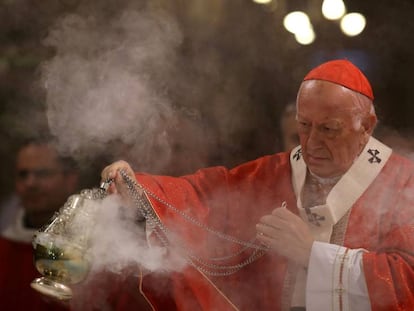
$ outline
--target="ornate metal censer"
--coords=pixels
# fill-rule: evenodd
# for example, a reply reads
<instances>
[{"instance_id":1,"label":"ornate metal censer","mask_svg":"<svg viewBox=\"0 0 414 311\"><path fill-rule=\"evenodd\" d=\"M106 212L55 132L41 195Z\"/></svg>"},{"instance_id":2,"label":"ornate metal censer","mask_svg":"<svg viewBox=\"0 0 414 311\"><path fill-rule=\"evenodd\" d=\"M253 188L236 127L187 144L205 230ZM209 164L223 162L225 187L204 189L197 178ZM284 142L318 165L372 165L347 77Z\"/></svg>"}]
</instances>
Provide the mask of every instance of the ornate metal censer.
<instances>
[{"instance_id":1,"label":"ornate metal censer","mask_svg":"<svg viewBox=\"0 0 414 311\"><path fill-rule=\"evenodd\" d=\"M40 229L35 235L32 243L34 250L34 263L37 269L43 276L32 281L31 287L44 294L62 300L67 300L72 298L72 292L70 285L75 284L83 280L88 273L90 264L87 256L87 252L90 235L93 228L94 220L100 201L106 197L106 190L110 182L102 184L100 188L84 189L79 194L71 195L60 209L52 218L49 224Z\"/></svg>"}]
</instances>

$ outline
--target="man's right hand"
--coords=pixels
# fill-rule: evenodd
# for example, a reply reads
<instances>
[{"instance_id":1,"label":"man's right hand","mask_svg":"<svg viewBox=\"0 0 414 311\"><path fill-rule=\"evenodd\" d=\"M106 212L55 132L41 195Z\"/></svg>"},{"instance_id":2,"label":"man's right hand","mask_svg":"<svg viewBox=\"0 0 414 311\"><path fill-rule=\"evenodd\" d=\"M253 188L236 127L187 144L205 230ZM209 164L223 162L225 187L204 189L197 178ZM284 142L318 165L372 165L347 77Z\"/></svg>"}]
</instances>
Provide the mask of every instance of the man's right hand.
<instances>
[{"instance_id":1,"label":"man's right hand","mask_svg":"<svg viewBox=\"0 0 414 311\"><path fill-rule=\"evenodd\" d=\"M101 177L101 181L104 182L109 180L113 181L108 189L108 193L120 193L121 197L125 199L129 197L127 186L124 179L120 173L121 169L133 182L137 183L134 172L131 167L126 161L121 160L113 163L107 166L102 170ZM136 190L139 191L139 189Z\"/></svg>"}]
</instances>

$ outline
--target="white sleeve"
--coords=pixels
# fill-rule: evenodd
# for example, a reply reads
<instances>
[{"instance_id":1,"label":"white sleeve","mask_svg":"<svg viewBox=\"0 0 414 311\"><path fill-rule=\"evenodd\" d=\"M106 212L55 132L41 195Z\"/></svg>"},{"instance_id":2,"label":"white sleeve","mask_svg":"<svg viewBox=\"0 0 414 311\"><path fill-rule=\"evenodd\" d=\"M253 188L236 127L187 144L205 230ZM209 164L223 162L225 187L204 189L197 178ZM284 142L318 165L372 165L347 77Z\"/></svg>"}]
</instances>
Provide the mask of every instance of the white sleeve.
<instances>
[{"instance_id":1,"label":"white sleeve","mask_svg":"<svg viewBox=\"0 0 414 311\"><path fill-rule=\"evenodd\" d=\"M314 242L312 248L308 268L306 290L306 311L318 311L331 310L356 311L371 310L370 302L363 270L362 255L367 250L361 249L349 249L345 247L322 242Z\"/></svg>"}]
</instances>

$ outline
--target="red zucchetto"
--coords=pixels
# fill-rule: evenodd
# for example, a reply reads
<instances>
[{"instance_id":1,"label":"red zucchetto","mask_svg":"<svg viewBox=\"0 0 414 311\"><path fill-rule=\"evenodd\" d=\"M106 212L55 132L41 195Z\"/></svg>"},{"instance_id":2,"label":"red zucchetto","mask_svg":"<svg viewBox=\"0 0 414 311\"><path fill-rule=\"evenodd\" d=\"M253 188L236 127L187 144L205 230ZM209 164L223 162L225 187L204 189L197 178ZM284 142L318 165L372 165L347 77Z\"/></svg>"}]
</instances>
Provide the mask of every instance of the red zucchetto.
<instances>
[{"instance_id":1,"label":"red zucchetto","mask_svg":"<svg viewBox=\"0 0 414 311\"><path fill-rule=\"evenodd\" d=\"M353 64L349 60L335 60L326 62L313 69L305 76L304 81L309 80L322 80L331 82L337 84L341 85L347 88L360 93L368 97L372 100L374 99L373 91L369 82L365 75Z\"/></svg>"}]
</instances>

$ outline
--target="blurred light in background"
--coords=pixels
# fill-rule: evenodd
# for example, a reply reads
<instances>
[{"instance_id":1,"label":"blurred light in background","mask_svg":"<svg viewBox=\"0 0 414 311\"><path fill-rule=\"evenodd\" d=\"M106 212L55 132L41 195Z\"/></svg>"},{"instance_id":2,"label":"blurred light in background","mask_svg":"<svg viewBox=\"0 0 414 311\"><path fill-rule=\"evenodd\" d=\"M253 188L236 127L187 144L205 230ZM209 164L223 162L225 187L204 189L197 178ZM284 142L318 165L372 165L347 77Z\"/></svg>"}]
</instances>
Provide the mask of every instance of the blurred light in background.
<instances>
[{"instance_id":1,"label":"blurred light in background","mask_svg":"<svg viewBox=\"0 0 414 311\"><path fill-rule=\"evenodd\" d=\"M341 18L346 12L345 3L341 0L324 0L322 4L322 13L325 18L329 20L337 20Z\"/></svg>"},{"instance_id":2,"label":"blurred light in background","mask_svg":"<svg viewBox=\"0 0 414 311\"><path fill-rule=\"evenodd\" d=\"M347 14L341 19L340 26L343 33L348 36L355 36L360 34L364 29L366 25L366 20L364 16L362 14L358 13L351 13Z\"/></svg>"},{"instance_id":3,"label":"blurred light in background","mask_svg":"<svg viewBox=\"0 0 414 311\"><path fill-rule=\"evenodd\" d=\"M268 4L272 2L272 0L253 0L253 2L260 4Z\"/></svg>"},{"instance_id":4,"label":"blurred light in background","mask_svg":"<svg viewBox=\"0 0 414 311\"><path fill-rule=\"evenodd\" d=\"M287 30L295 35L295 38L298 43L305 45L312 43L315 39L315 34L312 25L308 16L305 12L299 11L293 11L288 14L284 17L283 24L286 29Z\"/></svg>"},{"instance_id":5,"label":"blurred light in background","mask_svg":"<svg viewBox=\"0 0 414 311\"><path fill-rule=\"evenodd\" d=\"M313 43L316 37L316 36L314 31L312 27L310 27L305 29L304 29L296 33L295 34L295 38L297 42L303 45L307 45Z\"/></svg>"},{"instance_id":6,"label":"blurred light in background","mask_svg":"<svg viewBox=\"0 0 414 311\"><path fill-rule=\"evenodd\" d=\"M328 20L336 23L340 28L343 33L347 36L357 36L365 29L366 23L366 19L362 14L355 12L346 14L346 6L343 0L323 0L319 1L301 0L285 0L283 7L286 7L287 14L284 16L283 23L285 29L293 34L297 42L302 45L307 45L312 43L316 40L316 35L310 18L306 12L308 11L313 12L317 11L321 12L323 17ZM261 4L268 4L273 3L274 0L252 0L255 2ZM320 22L320 19L314 18L319 22Z\"/></svg>"},{"instance_id":7,"label":"blurred light in background","mask_svg":"<svg viewBox=\"0 0 414 311\"><path fill-rule=\"evenodd\" d=\"M310 24L310 20L307 14L301 11L293 11L295 12L291 12L284 17L283 24L286 29L290 32L294 34L304 28L308 28Z\"/></svg>"}]
</instances>

